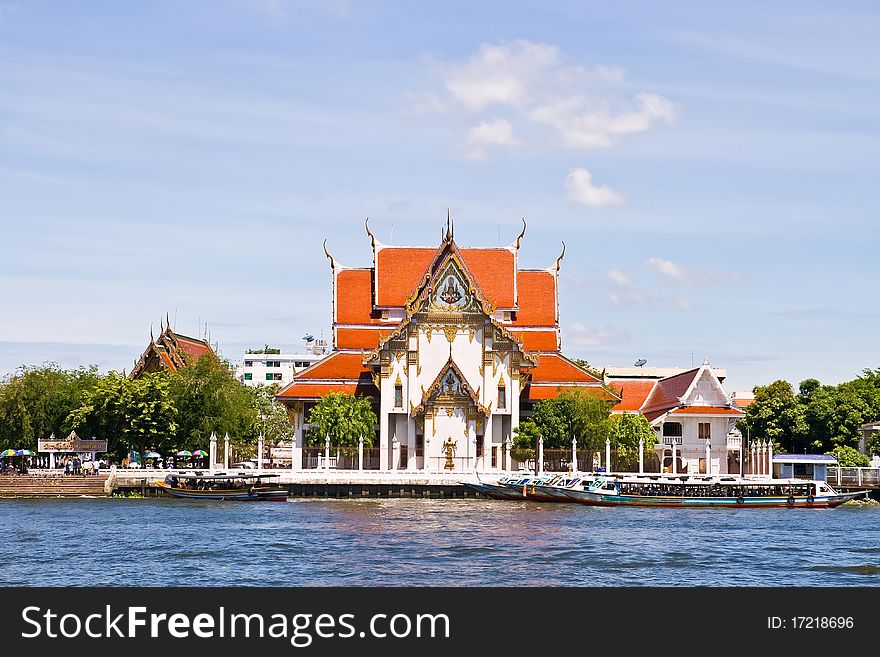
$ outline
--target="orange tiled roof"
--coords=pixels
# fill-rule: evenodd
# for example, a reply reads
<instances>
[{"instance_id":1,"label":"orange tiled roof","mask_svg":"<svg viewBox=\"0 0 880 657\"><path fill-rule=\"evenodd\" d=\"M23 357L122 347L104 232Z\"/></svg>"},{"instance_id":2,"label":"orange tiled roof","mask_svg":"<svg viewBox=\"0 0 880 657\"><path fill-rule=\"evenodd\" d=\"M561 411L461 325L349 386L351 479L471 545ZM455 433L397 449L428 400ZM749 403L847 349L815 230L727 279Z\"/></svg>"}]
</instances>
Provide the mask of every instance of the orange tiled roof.
<instances>
[{"instance_id":1,"label":"orange tiled roof","mask_svg":"<svg viewBox=\"0 0 880 657\"><path fill-rule=\"evenodd\" d=\"M558 352L556 353L541 353L538 366L531 371L533 383L546 382L573 383L580 382L601 383L601 381L581 368Z\"/></svg>"},{"instance_id":2,"label":"orange tiled roof","mask_svg":"<svg viewBox=\"0 0 880 657\"><path fill-rule=\"evenodd\" d=\"M406 301L422 280L437 249L429 248L383 247L376 253L376 266L377 285L376 306L403 307Z\"/></svg>"},{"instance_id":3,"label":"orange tiled roof","mask_svg":"<svg viewBox=\"0 0 880 657\"><path fill-rule=\"evenodd\" d=\"M715 415L738 416L744 415L743 411L735 407L717 406L684 406L674 410L669 413L671 415Z\"/></svg>"},{"instance_id":4,"label":"orange tiled roof","mask_svg":"<svg viewBox=\"0 0 880 657\"><path fill-rule=\"evenodd\" d=\"M424 277L438 249L423 247L393 247L383 246L376 253L376 305L382 307L403 307ZM514 286L515 259L512 252L507 249L463 249L458 250L485 298L500 308L510 308L515 305Z\"/></svg>"},{"instance_id":5,"label":"orange tiled roof","mask_svg":"<svg viewBox=\"0 0 880 657\"><path fill-rule=\"evenodd\" d=\"M556 326L556 283L555 276L547 271L518 271L517 276L517 286L518 308L513 326Z\"/></svg>"},{"instance_id":6,"label":"orange tiled roof","mask_svg":"<svg viewBox=\"0 0 880 657\"><path fill-rule=\"evenodd\" d=\"M340 327L336 329L336 347L340 349L362 349L373 350L378 346L381 335L394 329L395 325L388 325L381 328L344 328Z\"/></svg>"},{"instance_id":7,"label":"orange tiled roof","mask_svg":"<svg viewBox=\"0 0 880 657\"><path fill-rule=\"evenodd\" d=\"M485 299L499 308L513 308L516 304L514 278L516 274L514 254L509 249L464 248L459 250L465 263L476 281Z\"/></svg>"},{"instance_id":8,"label":"orange tiled roof","mask_svg":"<svg viewBox=\"0 0 880 657\"><path fill-rule=\"evenodd\" d=\"M743 409L749 406L755 402L755 397L749 398L734 398L733 401L739 408Z\"/></svg>"},{"instance_id":9,"label":"orange tiled roof","mask_svg":"<svg viewBox=\"0 0 880 657\"><path fill-rule=\"evenodd\" d=\"M194 360L198 360L202 356L215 353L207 342L179 334L173 333L173 337L177 342L178 349L186 354Z\"/></svg>"},{"instance_id":10,"label":"orange tiled roof","mask_svg":"<svg viewBox=\"0 0 880 657\"><path fill-rule=\"evenodd\" d=\"M349 324L362 325L382 322L379 314L373 312L372 293L372 269L343 269L335 277L336 293L335 322L342 324Z\"/></svg>"},{"instance_id":11,"label":"orange tiled roof","mask_svg":"<svg viewBox=\"0 0 880 657\"><path fill-rule=\"evenodd\" d=\"M699 371L698 367L680 374L657 381L655 386L644 403L642 410L647 417L649 412L658 411L663 412L681 404L680 399L688 389Z\"/></svg>"},{"instance_id":12,"label":"orange tiled roof","mask_svg":"<svg viewBox=\"0 0 880 657\"><path fill-rule=\"evenodd\" d=\"M342 392L357 395L376 396L378 392L371 382L367 384L360 382L319 383L294 381L281 391L276 397L286 399L318 399L332 392Z\"/></svg>"},{"instance_id":13,"label":"orange tiled roof","mask_svg":"<svg viewBox=\"0 0 880 657\"><path fill-rule=\"evenodd\" d=\"M531 351L556 351L558 347L558 342L556 330L544 331L521 331L511 330L511 333L522 339L524 348Z\"/></svg>"},{"instance_id":14,"label":"orange tiled roof","mask_svg":"<svg viewBox=\"0 0 880 657\"><path fill-rule=\"evenodd\" d=\"M322 379L327 380L358 380L363 373L369 377L370 370L362 364L362 354L358 352L337 351L331 354L295 375L294 380Z\"/></svg>"},{"instance_id":15,"label":"orange tiled roof","mask_svg":"<svg viewBox=\"0 0 880 657\"><path fill-rule=\"evenodd\" d=\"M655 385L656 381L652 380L633 380L631 381L615 381L610 384L618 391L621 398L620 402L614 406L613 411L639 411Z\"/></svg>"}]
</instances>

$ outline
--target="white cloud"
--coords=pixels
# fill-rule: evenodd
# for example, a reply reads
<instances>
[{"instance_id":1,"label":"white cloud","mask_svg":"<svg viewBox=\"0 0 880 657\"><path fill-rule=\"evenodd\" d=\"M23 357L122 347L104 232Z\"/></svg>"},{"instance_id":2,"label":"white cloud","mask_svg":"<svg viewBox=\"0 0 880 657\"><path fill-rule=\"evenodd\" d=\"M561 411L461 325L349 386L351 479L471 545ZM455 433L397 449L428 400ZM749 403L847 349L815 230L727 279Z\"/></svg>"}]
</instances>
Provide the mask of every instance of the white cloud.
<instances>
[{"instance_id":1,"label":"white cloud","mask_svg":"<svg viewBox=\"0 0 880 657\"><path fill-rule=\"evenodd\" d=\"M628 342L631 336L627 331L611 326L598 327L575 322L568 325L564 342L569 347L584 347L589 348Z\"/></svg>"},{"instance_id":2,"label":"white cloud","mask_svg":"<svg viewBox=\"0 0 880 657\"><path fill-rule=\"evenodd\" d=\"M550 128L558 145L579 150L611 147L617 138L646 131L659 122L673 122L677 112L675 104L657 93L641 92L628 99L621 91L625 73L619 67L607 66L588 67L569 61L557 47L549 44L518 40L499 44L484 44L466 62L445 67L442 93L430 92L412 103L414 112L455 112L479 118L482 112L493 108L506 110L517 127L531 127L533 143L540 145L554 142L545 133Z\"/></svg>"},{"instance_id":3,"label":"white cloud","mask_svg":"<svg viewBox=\"0 0 880 657\"><path fill-rule=\"evenodd\" d=\"M612 268L606 272L607 279L613 283L620 286L627 287L633 285L634 281L631 277L621 270L616 268Z\"/></svg>"},{"instance_id":4,"label":"white cloud","mask_svg":"<svg viewBox=\"0 0 880 657\"><path fill-rule=\"evenodd\" d=\"M652 257L645 262L645 266L659 274L662 279L680 285L690 287L731 282L741 279L741 275L737 273L727 273L696 271L689 270L678 264L660 257Z\"/></svg>"},{"instance_id":5,"label":"white cloud","mask_svg":"<svg viewBox=\"0 0 880 657\"><path fill-rule=\"evenodd\" d=\"M568 176L565 185L570 200L591 207L597 207L621 205L626 202L624 196L606 186L597 186L592 183L592 175L587 169L579 168L571 171Z\"/></svg>"},{"instance_id":6,"label":"white cloud","mask_svg":"<svg viewBox=\"0 0 880 657\"><path fill-rule=\"evenodd\" d=\"M472 128L468 133L466 140L468 148L465 156L469 159L485 159L488 155L488 147L509 146L514 146L517 142L513 135L513 126L507 121L503 119L497 119L491 122L482 121Z\"/></svg>"},{"instance_id":7,"label":"white cloud","mask_svg":"<svg viewBox=\"0 0 880 657\"><path fill-rule=\"evenodd\" d=\"M683 267L671 261L657 257L653 257L646 261L646 266L650 269L656 272L662 277L670 281L685 285L693 285L695 281L693 276L688 273Z\"/></svg>"}]
</instances>

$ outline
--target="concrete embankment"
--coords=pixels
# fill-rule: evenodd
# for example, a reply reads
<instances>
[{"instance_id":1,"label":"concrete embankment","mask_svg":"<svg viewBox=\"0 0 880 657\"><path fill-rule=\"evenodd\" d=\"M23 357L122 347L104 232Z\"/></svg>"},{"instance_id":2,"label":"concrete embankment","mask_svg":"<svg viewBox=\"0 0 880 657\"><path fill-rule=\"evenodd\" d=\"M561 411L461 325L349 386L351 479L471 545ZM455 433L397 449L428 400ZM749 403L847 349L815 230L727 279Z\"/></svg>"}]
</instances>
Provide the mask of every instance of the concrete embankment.
<instances>
[{"instance_id":1,"label":"concrete embankment","mask_svg":"<svg viewBox=\"0 0 880 657\"><path fill-rule=\"evenodd\" d=\"M72 475L66 475L53 471L35 472L24 475L17 474L0 476L0 498L49 498L90 496L95 497L107 497L111 492L111 487L107 486L109 475L90 476Z\"/></svg>"},{"instance_id":2,"label":"concrete embankment","mask_svg":"<svg viewBox=\"0 0 880 657\"><path fill-rule=\"evenodd\" d=\"M472 489L462 485L461 481L477 481L474 473L425 473L414 471L380 472L370 471L325 471L321 470L297 471L264 470L259 474L272 474L271 483L287 489L290 497L359 498L411 497L420 498L471 498L481 496ZM114 470L112 484L114 492L121 495L136 494L147 496L162 496L166 494L155 482L162 479L170 472L165 470L120 470ZM228 471L229 474L258 474L255 470Z\"/></svg>"}]
</instances>

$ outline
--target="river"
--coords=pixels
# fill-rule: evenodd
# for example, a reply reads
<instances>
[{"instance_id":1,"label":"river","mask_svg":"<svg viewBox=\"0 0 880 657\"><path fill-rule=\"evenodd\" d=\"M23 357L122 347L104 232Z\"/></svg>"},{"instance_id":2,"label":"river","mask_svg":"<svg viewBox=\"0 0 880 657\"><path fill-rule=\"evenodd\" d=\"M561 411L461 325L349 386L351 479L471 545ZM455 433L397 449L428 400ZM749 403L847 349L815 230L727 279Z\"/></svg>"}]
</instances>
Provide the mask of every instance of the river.
<instances>
[{"instance_id":1,"label":"river","mask_svg":"<svg viewBox=\"0 0 880 657\"><path fill-rule=\"evenodd\" d=\"M605 508L478 499L439 500L435 499L291 500L282 504L130 499L0 500L0 585L291 586L539 586L876 586L880 585L880 507L843 507L832 510L782 509L667 509Z\"/></svg>"}]
</instances>

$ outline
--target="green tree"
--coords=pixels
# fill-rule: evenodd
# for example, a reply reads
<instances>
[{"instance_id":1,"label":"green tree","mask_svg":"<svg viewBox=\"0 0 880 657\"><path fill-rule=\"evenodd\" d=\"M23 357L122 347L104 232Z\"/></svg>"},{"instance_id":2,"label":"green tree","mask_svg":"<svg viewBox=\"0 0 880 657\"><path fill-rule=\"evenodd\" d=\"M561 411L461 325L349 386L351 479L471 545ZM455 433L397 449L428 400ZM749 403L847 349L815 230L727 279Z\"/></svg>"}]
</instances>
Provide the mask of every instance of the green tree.
<instances>
[{"instance_id":1,"label":"green tree","mask_svg":"<svg viewBox=\"0 0 880 657\"><path fill-rule=\"evenodd\" d=\"M613 402L597 395L578 390L565 390L552 399L540 401L535 405L532 416L521 421L516 431L515 446L520 449L535 449L538 436L542 436L544 447L549 449L570 447L572 438L577 438L578 446L582 448L599 449L603 446L611 428L609 417Z\"/></svg>"},{"instance_id":2,"label":"green tree","mask_svg":"<svg viewBox=\"0 0 880 657\"><path fill-rule=\"evenodd\" d=\"M227 365L210 356L204 356L196 362L174 372L171 378L171 395L177 409L177 429L175 433L173 449L199 449L208 450L211 432L221 437L228 433L231 443L242 456L254 454L254 446L260 427L260 411L252 389L239 382L233 375Z\"/></svg>"},{"instance_id":3,"label":"green tree","mask_svg":"<svg viewBox=\"0 0 880 657\"><path fill-rule=\"evenodd\" d=\"M276 384L271 386L260 385L247 388L253 396L253 401L258 413L257 431L263 435L266 446L273 447L279 446L281 442L293 439L294 427L284 406L274 398L280 386Z\"/></svg>"},{"instance_id":4,"label":"green tree","mask_svg":"<svg viewBox=\"0 0 880 657\"><path fill-rule=\"evenodd\" d=\"M840 445L834 448L828 453L834 456L837 460L840 467L868 467L870 464L870 458L852 447Z\"/></svg>"},{"instance_id":5,"label":"green tree","mask_svg":"<svg viewBox=\"0 0 880 657\"><path fill-rule=\"evenodd\" d=\"M357 397L348 393L337 393L331 392L320 399L310 411L308 419L310 426L306 436L307 445L324 447L325 437L329 437L331 445L337 447L354 447L358 445L359 437L363 436L365 447L371 447L374 441L377 419L370 398L365 396Z\"/></svg>"},{"instance_id":6,"label":"green tree","mask_svg":"<svg viewBox=\"0 0 880 657\"><path fill-rule=\"evenodd\" d=\"M78 433L106 438L108 442L108 454L115 459L123 459L132 448L142 455L149 450L167 450L173 446L177 411L171 393L171 373L159 372L148 374L139 379L130 379L114 371L98 380L84 396L81 404L69 413L67 421Z\"/></svg>"},{"instance_id":7,"label":"green tree","mask_svg":"<svg viewBox=\"0 0 880 657\"><path fill-rule=\"evenodd\" d=\"M643 440L643 453L650 457L653 453L653 449L656 443L656 435L644 415L633 413L625 413L612 416L610 433L611 445L617 456L618 464L614 467L621 470L632 469L632 465L637 465L639 456L639 438Z\"/></svg>"},{"instance_id":8,"label":"green tree","mask_svg":"<svg viewBox=\"0 0 880 657\"><path fill-rule=\"evenodd\" d=\"M0 445L21 448L36 449L38 439L47 438L54 433L58 438L69 433L71 427L66 421L70 409L80 404L84 395L98 380L97 367L92 367L67 370L61 369L55 363L32 367L22 366L12 375L0 383Z\"/></svg>"},{"instance_id":9,"label":"green tree","mask_svg":"<svg viewBox=\"0 0 880 657\"><path fill-rule=\"evenodd\" d=\"M755 401L747 407L745 417L741 422L741 429L744 435L749 434L752 440L762 440L769 439L780 446L786 451L796 453L805 451L808 444L808 430L803 407L794 393L791 384L783 380L778 380L766 386L754 387Z\"/></svg>"}]
</instances>

